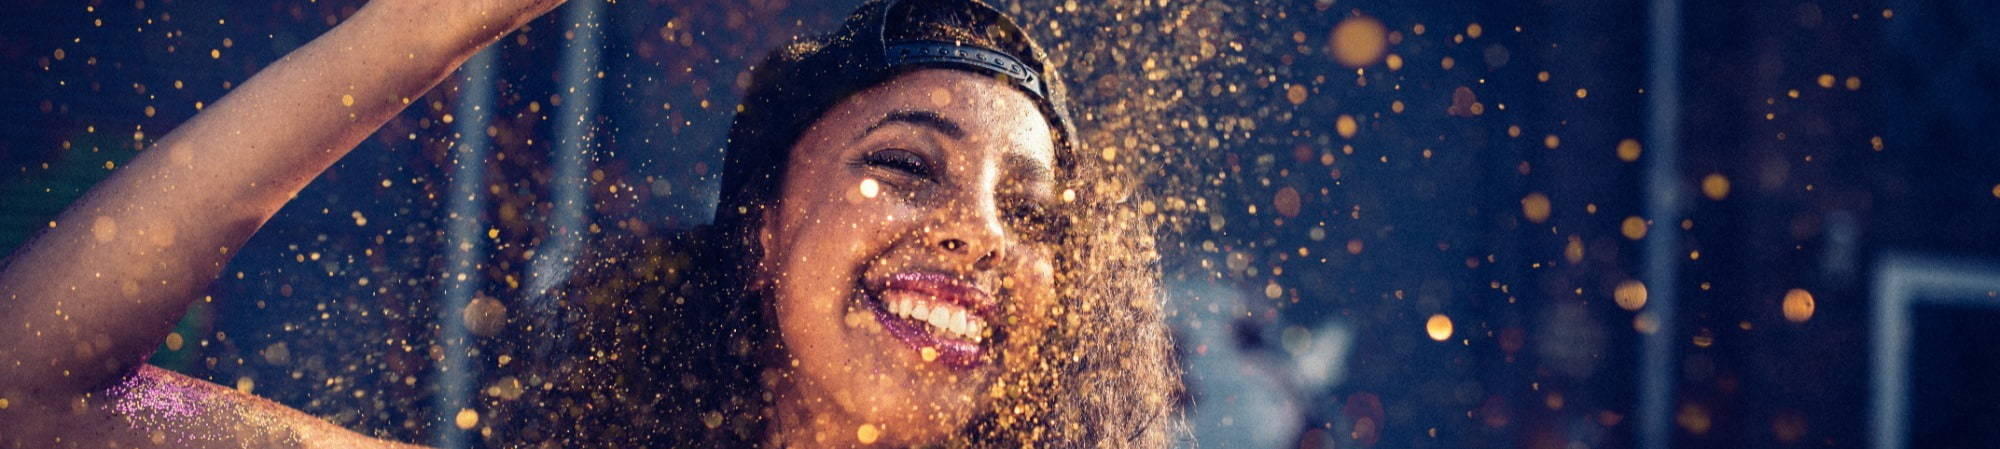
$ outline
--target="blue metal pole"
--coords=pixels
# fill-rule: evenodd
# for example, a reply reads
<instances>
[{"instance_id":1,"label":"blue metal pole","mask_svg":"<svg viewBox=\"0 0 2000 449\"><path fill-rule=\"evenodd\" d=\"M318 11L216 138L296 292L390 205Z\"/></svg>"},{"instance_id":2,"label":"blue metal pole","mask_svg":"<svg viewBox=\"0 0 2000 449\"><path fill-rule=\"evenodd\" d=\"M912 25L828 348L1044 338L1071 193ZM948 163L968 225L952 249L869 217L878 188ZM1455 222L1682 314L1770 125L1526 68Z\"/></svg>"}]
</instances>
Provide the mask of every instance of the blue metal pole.
<instances>
[{"instance_id":1,"label":"blue metal pole","mask_svg":"<svg viewBox=\"0 0 2000 449\"><path fill-rule=\"evenodd\" d=\"M1678 132L1680 104L1681 3L1677 0L1650 0L1649 44L1650 64L1647 76L1647 124L1645 137L1649 156L1645 165L1646 215L1654 224L1644 241L1644 279L1649 291L1648 303L1644 312L1656 325L1653 331L1642 336L1639 447L1646 449L1666 449L1671 446L1674 405L1678 271L1678 224L1681 215L1682 187L1680 180Z\"/></svg>"},{"instance_id":2,"label":"blue metal pole","mask_svg":"<svg viewBox=\"0 0 2000 449\"><path fill-rule=\"evenodd\" d=\"M472 344L462 313L481 286L479 268L486 252L481 238L482 214L486 206L485 165L491 144L487 134L494 102L496 49L490 47L479 52L463 66L464 82L460 86L462 93L455 108L457 141L454 147L450 192L447 202L446 270L443 274L441 303L438 309L439 344L443 349L444 359L435 378L434 409L439 416L435 425L434 446L443 449L460 449L468 446L468 430L457 427L457 416L471 406L471 396L477 376L470 360Z\"/></svg>"},{"instance_id":3,"label":"blue metal pole","mask_svg":"<svg viewBox=\"0 0 2000 449\"><path fill-rule=\"evenodd\" d=\"M553 206L548 232L538 249L529 274L528 288L524 293L538 311L548 313L546 293L566 278L581 244L590 200L587 194L588 180L586 176L593 153L594 120L601 81L597 76L601 69L603 0L582 0L569 3L566 19L574 35L565 53L561 76L564 100L557 113L555 147L553 151L554 172L551 182Z\"/></svg>"}]
</instances>

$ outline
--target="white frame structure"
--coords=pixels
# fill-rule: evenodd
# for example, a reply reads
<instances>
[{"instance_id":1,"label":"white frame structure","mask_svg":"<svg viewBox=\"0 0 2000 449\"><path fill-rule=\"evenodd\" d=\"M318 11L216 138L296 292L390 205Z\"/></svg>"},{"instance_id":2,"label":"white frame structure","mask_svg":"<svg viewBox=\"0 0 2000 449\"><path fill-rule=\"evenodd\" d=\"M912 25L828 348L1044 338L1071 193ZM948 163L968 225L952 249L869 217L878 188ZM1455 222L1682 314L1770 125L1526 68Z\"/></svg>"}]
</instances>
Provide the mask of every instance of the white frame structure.
<instances>
[{"instance_id":1,"label":"white frame structure","mask_svg":"<svg viewBox=\"0 0 2000 449\"><path fill-rule=\"evenodd\" d=\"M1906 449L1910 401L1910 354L1913 349L1911 311L1915 305L1926 304L2000 308L2000 300L1993 295L2000 290L2000 265L1991 261L1891 252L1879 259L1873 272L1871 295L1874 301L1871 395L1872 449Z\"/></svg>"}]
</instances>

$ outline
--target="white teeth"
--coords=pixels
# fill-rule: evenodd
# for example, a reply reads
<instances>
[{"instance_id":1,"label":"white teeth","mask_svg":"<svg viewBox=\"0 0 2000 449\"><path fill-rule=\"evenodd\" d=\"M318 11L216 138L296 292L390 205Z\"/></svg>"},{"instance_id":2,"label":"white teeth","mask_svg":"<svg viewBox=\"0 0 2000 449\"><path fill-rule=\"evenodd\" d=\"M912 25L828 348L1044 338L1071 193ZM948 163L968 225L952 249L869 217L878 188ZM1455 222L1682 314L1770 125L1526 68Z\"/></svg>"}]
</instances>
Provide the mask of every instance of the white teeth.
<instances>
[{"instance_id":1,"label":"white teeth","mask_svg":"<svg viewBox=\"0 0 2000 449\"><path fill-rule=\"evenodd\" d=\"M941 304L937 307L931 309L930 314L924 318L933 328L940 330L946 329L946 324L950 313L944 305Z\"/></svg>"},{"instance_id":2,"label":"white teeth","mask_svg":"<svg viewBox=\"0 0 2000 449\"><path fill-rule=\"evenodd\" d=\"M952 332L964 336L970 334L967 331L967 315L965 309L954 309L948 323L948 329Z\"/></svg>"},{"instance_id":3,"label":"white teeth","mask_svg":"<svg viewBox=\"0 0 2000 449\"><path fill-rule=\"evenodd\" d=\"M890 315L927 324L934 333L977 343L981 341L987 324L983 319L954 304L942 303L932 304L921 296L898 292L887 294L885 299L887 310Z\"/></svg>"}]
</instances>

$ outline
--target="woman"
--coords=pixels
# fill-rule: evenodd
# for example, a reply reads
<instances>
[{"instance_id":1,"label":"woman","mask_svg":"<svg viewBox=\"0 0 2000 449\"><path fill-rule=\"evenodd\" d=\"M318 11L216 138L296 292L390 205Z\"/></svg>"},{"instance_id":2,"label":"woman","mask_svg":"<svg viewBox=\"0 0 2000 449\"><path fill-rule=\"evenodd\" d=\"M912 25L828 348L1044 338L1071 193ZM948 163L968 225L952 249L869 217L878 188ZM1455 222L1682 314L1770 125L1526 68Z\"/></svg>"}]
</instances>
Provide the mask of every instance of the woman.
<instances>
[{"instance_id":1,"label":"woman","mask_svg":"<svg viewBox=\"0 0 2000 449\"><path fill-rule=\"evenodd\" d=\"M1174 423L1172 397L1179 391L1153 289L1155 256L1136 215L1123 208L1119 170L1080 154L1058 82L1033 43L1000 13L973 0L909 0L866 3L833 35L788 46L760 65L732 130L716 224L674 239L623 238L603 242L569 297L584 321L585 361L535 404L585 404L522 419L564 421L546 436L553 443L803 447L882 446L1164 446ZM0 357L0 442L6 447L88 446L392 446L258 398L143 365L145 358L241 243L305 184L479 49L557 5L561 0L374 0L341 25L269 67L116 172L0 266L0 341L14 342ZM677 258L725 262L688 270L661 262Z\"/></svg>"}]
</instances>

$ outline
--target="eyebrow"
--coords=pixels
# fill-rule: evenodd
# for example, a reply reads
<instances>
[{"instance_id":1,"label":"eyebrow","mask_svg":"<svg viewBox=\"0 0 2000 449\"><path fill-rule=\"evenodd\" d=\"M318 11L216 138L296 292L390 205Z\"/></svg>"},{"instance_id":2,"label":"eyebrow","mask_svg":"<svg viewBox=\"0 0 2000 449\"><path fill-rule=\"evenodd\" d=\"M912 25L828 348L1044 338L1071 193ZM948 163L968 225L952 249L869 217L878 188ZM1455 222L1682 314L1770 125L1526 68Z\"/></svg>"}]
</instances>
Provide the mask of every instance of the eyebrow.
<instances>
[{"instance_id":1,"label":"eyebrow","mask_svg":"<svg viewBox=\"0 0 2000 449\"><path fill-rule=\"evenodd\" d=\"M967 134L959 124L936 113L930 111L916 110L897 110L889 113L875 123L871 125L856 137L858 139L872 133L882 127L892 123L904 123L929 128L954 140L961 140Z\"/></svg>"}]
</instances>

